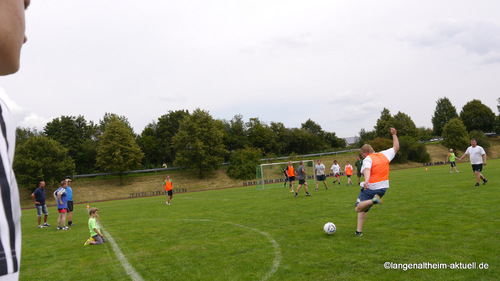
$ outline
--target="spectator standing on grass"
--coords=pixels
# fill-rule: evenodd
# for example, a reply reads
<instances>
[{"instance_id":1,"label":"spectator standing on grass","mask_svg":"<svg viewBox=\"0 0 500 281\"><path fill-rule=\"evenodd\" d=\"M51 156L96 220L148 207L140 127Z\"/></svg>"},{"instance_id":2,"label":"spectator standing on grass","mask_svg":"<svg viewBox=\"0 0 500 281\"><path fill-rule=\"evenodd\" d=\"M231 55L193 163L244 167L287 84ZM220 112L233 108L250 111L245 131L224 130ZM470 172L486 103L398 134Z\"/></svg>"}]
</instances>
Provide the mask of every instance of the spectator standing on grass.
<instances>
[{"instance_id":1,"label":"spectator standing on grass","mask_svg":"<svg viewBox=\"0 0 500 281\"><path fill-rule=\"evenodd\" d=\"M488 181L481 172L482 172L483 168L487 163L487 156L485 150L481 146L477 145L476 139L472 138L470 141L471 145L465 152L459 160L460 162L466 155L470 155L470 160L472 167L472 169L475 174L476 178L476 182L475 186L479 186L480 179L482 180L484 186Z\"/></svg>"},{"instance_id":2,"label":"spectator standing on grass","mask_svg":"<svg viewBox=\"0 0 500 281\"><path fill-rule=\"evenodd\" d=\"M358 181L358 185L360 185L362 173L361 171L363 162L360 158L361 157L357 156L357 162L356 160L355 164L357 175Z\"/></svg>"},{"instance_id":3,"label":"spectator standing on grass","mask_svg":"<svg viewBox=\"0 0 500 281\"><path fill-rule=\"evenodd\" d=\"M169 175L166 175L166 179L164 180L163 184L165 188L165 190L167 194L168 198L166 202L167 205L170 205L170 202L173 196L173 187L172 180L171 180Z\"/></svg>"},{"instance_id":4,"label":"spectator standing on grass","mask_svg":"<svg viewBox=\"0 0 500 281\"><path fill-rule=\"evenodd\" d=\"M334 179L333 184L335 184L335 182L338 182L339 186L341 184L340 181L340 167L337 161L338 160L334 160L334 164L331 166L331 170L334 177L335 177L335 181Z\"/></svg>"},{"instance_id":5,"label":"spectator standing on grass","mask_svg":"<svg viewBox=\"0 0 500 281\"><path fill-rule=\"evenodd\" d=\"M19 279L19 272L21 257L21 212L18 187L12 167L14 158L15 144L15 127L12 116L5 102L0 97L0 127L2 132L0 135L0 163L2 163L0 170L0 188L1 186L0 198L3 207L0 210L0 279L4 279L15 280ZM30 4L30 0L0 0L0 76L9 75L18 72L20 65L20 58L21 48L27 39L25 35L25 10Z\"/></svg>"},{"instance_id":6,"label":"spectator standing on grass","mask_svg":"<svg viewBox=\"0 0 500 281\"><path fill-rule=\"evenodd\" d=\"M289 160L288 165L286 168L286 172L288 177L289 183L289 190L292 194L294 191L295 173L294 168L291 161L290 162Z\"/></svg>"},{"instance_id":7,"label":"spectator standing on grass","mask_svg":"<svg viewBox=\"0 0 500 281\"><path fill-rule=\"evenodd\" d=\"M351 176L352 176L353 168L349 161L347 161L345 167L345 173L347 177L347 184L345 185L352 185Z\"/></svg>"},{"instance_id":8,"label":"spectator standing on grass","mask_svg":"<svg viewBox=\"0 0 500 281\"><path fill-rule=\"evenodd\" d=\"M283 173L285 177L284 183L284 187L286 187L287 181L288 183L289 179L287 172L287 168L286 167L283 171Z\"/></svg>"},{"instance_id":9,"label":"spectator standing on grass","mask_svg":"<svg viewBox=\"0 0 500 281\"><path fill-rule=\"evenodd\" d=\"M393 147L389 149L376 153L370 145L366 144L360 149L361 154L364 159L362 169L365 181L363 183L355 205L355 209L358 214L356 236L362 236L362 230L366 217L367 213L374 204L382 204L381 198L389 187L389 164L394 158L399 148L399 143L396 129L390 128L393 139Z\"/></svg>"},{"instance_id":10,"label":"spectator standing on grass","mask_svg":"<svg viewBox=\"0 0 500 281\"><path fill-rule=\"evenodd\" d=\"M98 210L97 208L90 208L89 212L90 216L88 223L89 230L90 232L90 237L93 239L88 239L84 244L84 246L91 245L100 245L108 241L106 239L103 235L100 228L98 218L99 218L98 213L97 214Z\"/></svg>"},{"instance_id":11,"label":"spectator standing on grass","mask_svg":"<svg viewBox=\"0 0 500 281\"><path fill-rule=\"evenodd\" d=\"M70 185L72 181L71 179L66 179L67 185L66 189L67 197L67 201L68 219L68 226L72 226L74 225L72 221L73 215L73 192L71 187L70 186Z\"/></svg>"},{"instance_id":12,"label":"spectator standing on grass","mask_svg":"<svg viewBox=\"0 0 500 281\"><path fill-rule=\"evenodd\" d=\"M61 181L61 185L53 194L57 202L57 207L59 214L57 221L57 230L69 230L69 228L65 225L66 223L67 207L67 195L66 190L67 184L66 180L62 180L64 181Z\"/></svg>"},{"instance_id":13,"label":"spectator standing on grass","mask_svg":"<svg viewBox=\"0 0 500 281\"><path fill-rule=\"evenodd\" d=\"M317 164L315 166L316 185L316 189L314 190L318 191L320 181L323 182L326 190L328 189L326 181L325 168L324 164L321 163L321 160L317 160Z\"/></svg>"},{"instance_id":14,"label":"spectator standing on grass","mask_svg":"<svg viewBox=\"0 0 500 281\"><path fill-rule=\"evenodd\" d=\"M46 202L45 183L46 182L42 181L39 183L39 187L35 189L35 190L31 195L31 197L36 207L38 219L38 228L50 227L51 226L47 223L48 215L49 214L47 209ZM44 215L44 223L42 226L41 222L42 212Z\"/></svg>"},{"instance_id":15,"label":"spectator standing on grass","mask_svg":"<svg viewBox=\"0 0 500 281\"><path fill-rule=\"evenodd\" d=\"M460 173L459 172L456 167L455 159L456 157L453 151L453 149L450 149L449 153L446 160L448 162L449 160L450 164L450 173L453 173L452 170L454 167L456 173Z\"/></svg>"},{"instance_id":16,"label":"spectator standing on grass","mask_svg":"<svg viewBox=\"0 0 500 281\"><path fill-rule=\"evenodd\" d=\"M299 185L297 187L295 194L295 198L299 197L298 196L298 192L303 184L306 192L306 196L310 196L310 194L308 192L308 185L306 181L306 173L303 161L300 161L299 164L300 165L297 169L296 173L299 181Z\"/></svg>"}]
</instances>

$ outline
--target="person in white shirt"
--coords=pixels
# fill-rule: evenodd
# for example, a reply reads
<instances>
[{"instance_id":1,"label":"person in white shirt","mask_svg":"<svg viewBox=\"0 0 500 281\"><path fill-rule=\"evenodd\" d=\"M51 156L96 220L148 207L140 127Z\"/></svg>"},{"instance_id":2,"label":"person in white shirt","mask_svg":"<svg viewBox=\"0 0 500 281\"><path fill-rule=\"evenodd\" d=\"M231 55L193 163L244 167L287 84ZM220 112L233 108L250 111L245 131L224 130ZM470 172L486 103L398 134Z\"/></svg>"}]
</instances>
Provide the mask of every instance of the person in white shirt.
<instances>
[{"instance_id":1,"label":"person in white shirt","mask_svg":"<svg viewBox=\"0 0 500 281\"><path fill-rule=\"evenodd\" d=\"M485 150L481 146L477 145L476 139L472 138L470 141L471 145L459 159L460 163L465 156L466 155L470 155L470 160L472 167L472 169L475 174L476 178L476 182L475 186L479 186L480 179L482 180L484 186L488 181L482 173L483 167L487 165L487 156Z\"/></svg>"},{"instance_id":2,"label":"person in white shirt","mask_svg":"<svg viewBox=\"0 0 500 281\"><path fill-rule=\"evenodd\" d=\"M334 177L336 178L333 182L334 185L336 181L337 181L339 185L341 184L340 181L340 167L337 161L338 160L334 160L334 164L331 166L331 170Z\"/></svg>"},{"instance_id":3,"label":"person in white shirt","mask_svg":"<svg viewBox=\"0 0 500 281\"><path fill-rule=\"evenodd\" d=\"M319 186L319 182L322 181L324 184L326 190L328 189L326 181L325 168L324 164L321 163L321 160L317 160L317 165L315 165L316 186L316 190L314 191L318 191Z\"/></svg>"}]
</instances>

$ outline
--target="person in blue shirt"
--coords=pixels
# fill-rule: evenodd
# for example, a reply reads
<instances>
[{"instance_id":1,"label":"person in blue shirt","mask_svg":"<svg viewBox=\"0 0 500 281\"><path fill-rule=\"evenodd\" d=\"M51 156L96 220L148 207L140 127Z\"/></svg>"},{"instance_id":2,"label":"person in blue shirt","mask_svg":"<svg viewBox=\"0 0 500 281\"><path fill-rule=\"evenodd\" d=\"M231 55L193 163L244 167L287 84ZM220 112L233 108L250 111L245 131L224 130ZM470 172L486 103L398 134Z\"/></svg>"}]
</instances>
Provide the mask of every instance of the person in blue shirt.
<instances>
[{"instance_id":1,"label":"person in blue shirt","mask_svg":"<svg viewBox=\"0 0 500 281\"><path fill-rule=\"evenodd\" d=\"M59 214L59 216L57 222L57 230L69 230L69 227L66 226L67 204L67 194L66 192L67 184L66 180L62 180L64 181L61 181L61 185L53 194L57 202L57 206Z\"/></svg>"},{"instance_id":2,"label":"person in blue shirt","mask_svg":"<svg viewBox=\"0 0 500 281\"><path fill-rule=\"evenodd\" d=\"M72 223L73 211L73 194L72 189L70 186L70 185L72 181L71 179L66 179L67 185L66 189L67 197L67 203L68 221L68 226L73 226L74 224Z\"/></svg>"},{"instance_id":3,"label":"person in blue shirt","mask_svg":"<svg viewBox=\"0 0 500 281\"><path fill-rule=\"evenodd\" d=\"M48 215L49 214L45 202L46 198L45 193L45 183L46 182L42 181L39 183L39 187L35 189L35 190L31 195L32 199L35 204L37 210L38 220L38 228L50 227L51 226L47 223ZM42 212L44 215L44 223L42 226L41 223Z\"/></svg>"}]
</instances>

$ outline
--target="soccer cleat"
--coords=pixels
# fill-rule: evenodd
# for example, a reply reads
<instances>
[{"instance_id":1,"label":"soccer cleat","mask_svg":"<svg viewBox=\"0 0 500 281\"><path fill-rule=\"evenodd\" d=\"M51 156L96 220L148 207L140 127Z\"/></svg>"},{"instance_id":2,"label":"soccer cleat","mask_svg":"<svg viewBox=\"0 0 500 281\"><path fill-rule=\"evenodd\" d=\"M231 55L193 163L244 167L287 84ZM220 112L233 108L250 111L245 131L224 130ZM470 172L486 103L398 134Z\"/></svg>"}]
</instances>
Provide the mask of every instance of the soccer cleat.
<instances>
[{"instance_id":1,"label":"soccer cleat","mask_svg":"<svg viewBox=\"0 0 500 281\"><path fill-rule=\"evenodd\" d=\"M290 193L294 193L294 190L291 190Z\"/></svg>"},{"instance_id":2,"label":"soccer cleat","mask_svg":"<svg viewBox=\"0 0 500 281\"><path fill-rule=\"evenodd\" d=\"M318 188L316 188L315 191L318 191Z\"/></svg>"},{"instance_id":3,"label":"soccer cleat","mask_svg":"<svg viewBox=\"0 0 500 281\"><path fill-rule=\"evenodd\" d=\"M69 230L70 228L66 226L64 226L63 225L62 230Z\"/></svg>"},{"instance_id":4,"label":"soccer cleat","mask_svg":"<svg viewBox=\"0 0 500 281\"><path fill-rule=\"evenodd\" d=\"M488 181L489 180L485 179L483 181L483 185L485 185Z\"/></svg>"},{"instance_id":5,"label":"soccer cleat","mask_svg":"<svg viewBox=\"0 0 500 281\"><path fill-rule=\"evenodd\" d=\"M168 201L167 204L167 205L171 205Z\"/></svg>"},{"instance_id":6,"label":"soccer cleat","mask_svg":"<svg viewBox=\"0 0 500 281\"><path fill-rule=\"evenodd\" d=\"M307 192L306 191L306 196L311 196L311 194Z\"/></svg>"},{"instance_id":7,"label":"soccer cleat","mask_svg":"<svg viewBox=\"0 0 500 281\"><path fill-rule=\"evenodd\" d=\"M56 230L60 230L63 229L59 226L58 225Z\"/></svg>"},{"instance_id":8,"label":"soccer cleat","mask_svg":"<svg viewBox=\"0 0 500 281\"><path fill-rule=\"evenodd\" d=\"M356 233L356 236L362 236L363 235L362 232L356 231L355 235Z\"/></svg>"},{"instance_id":9,"label":"soccer cleat","mask_svg":"<svg viewBox=\"0 0 500 281\"><path fill-rule=\"evenodd\" d=\"M44 223L43 226L45 227L49 227L51 226L47 223Z\"/></svg>"},{"instance_id":10,"label":"soccer cleat","mask_svg":"<svg viewBox=\"0 0 500 281\"><path fill-rule=\"evenodd\" d=\"M75 224L71 223L73 224L68 224L68 226L75 226Z\"/></svg>"},{"instance_id":11,"label":"soccer cleat","mask_svg":"<svg viewBox=\"0 0 500 281\"><path fill-rule=\"evenodd\" d=\"M340 185L341 184L339 180L338 184Z\"/></svg>"},{"instance_id":12,"label":"soccer cleat","mask_svg":"<svg viewBox=\"0 0 500 281\"><path fill-rule=\"evenodd\" d=\"M479 183L477 183L476 182L475 187L479 187Z\"/></svg>"},{"instance_id":13,"label":"soccer cleat","mask_svg":"<svg viewBox=\"0 0 500 281\"><path fill-rule=\"evenodd\" d=\"M84 246L88 246L90 243L90 239L87 239L85 243L84 242Z\"/></svg>"},{"instance_id":14,"label":"soccer cleat","mask_svg":"<svg viewBox=\"0 0 500 281\"><path fill-rule=\"evenodd\" d=\"M298 194L296 192L295 194L295 198L298 198Z\"/></svg>"},{"instance_id":15,"label":"soccer cleat","mask_svg":"<svg viewBox=\"0 0 500 281\"><path fill-rule=\"evenodd\" d=\"M324 187L326 188L327 191L328 189L328 187Z\"/></svg>"},{"instance_id":16,"label":"soccer cleat","mask_svg":"<svg viewBox=\"0 0 500 281\"><path fill-rule=\"evenodd\" d=\"M38 225L38 228L44 228L44 226L40 225Z\"/></svg>"},{"instance_id":17,"label":"soccer cleat","mask_svg":"<svg viewBox=\"0 0 500 281\"><path fill-rule=\"evenodd\" d=\"M165 203L168 205L168 204L167 200Z\"/></svg>"},{"instance_id":18,"label":"soccer cleat","mask_svg":"<svg viewBox=\"0 0 500 281\"><path fill-rule=\"evenodd\" d=\"M373 203L376 204L383 204L383 202L379 196L379 195L376 194L373 199Z\"/></svg>"}]
</instances>

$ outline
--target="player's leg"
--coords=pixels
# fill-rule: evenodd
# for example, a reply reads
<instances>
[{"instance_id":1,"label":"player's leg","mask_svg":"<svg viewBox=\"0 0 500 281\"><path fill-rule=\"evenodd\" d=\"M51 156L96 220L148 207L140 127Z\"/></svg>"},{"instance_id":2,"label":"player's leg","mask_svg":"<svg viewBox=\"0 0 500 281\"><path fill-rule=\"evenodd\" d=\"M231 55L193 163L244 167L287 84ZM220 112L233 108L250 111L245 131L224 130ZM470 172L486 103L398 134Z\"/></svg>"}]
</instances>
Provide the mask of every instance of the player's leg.
<instances>
[{"instance_id":1,"label":"player's leg","mask_svg":"<svg viewBox=\"0 0 500 281\"><path fill-rule=\"evenodd\" d=\"M358 212L357 228L356 233L357 235L361 236L363 226L366 219L367 213L365 212Z\"/></svg>"}]
</instances>

